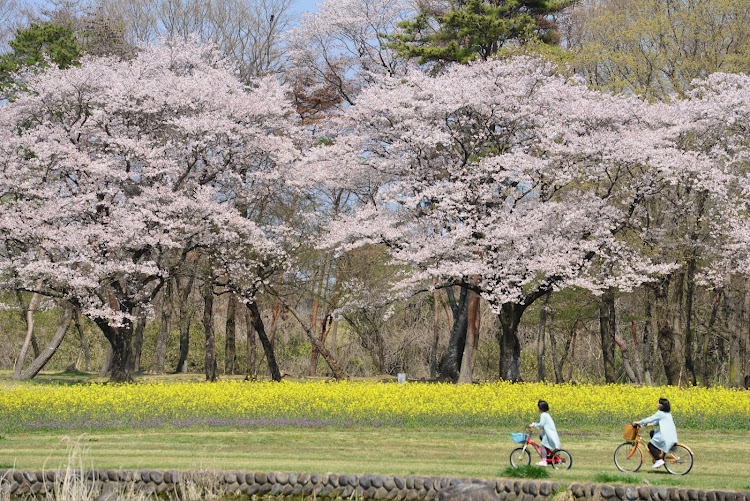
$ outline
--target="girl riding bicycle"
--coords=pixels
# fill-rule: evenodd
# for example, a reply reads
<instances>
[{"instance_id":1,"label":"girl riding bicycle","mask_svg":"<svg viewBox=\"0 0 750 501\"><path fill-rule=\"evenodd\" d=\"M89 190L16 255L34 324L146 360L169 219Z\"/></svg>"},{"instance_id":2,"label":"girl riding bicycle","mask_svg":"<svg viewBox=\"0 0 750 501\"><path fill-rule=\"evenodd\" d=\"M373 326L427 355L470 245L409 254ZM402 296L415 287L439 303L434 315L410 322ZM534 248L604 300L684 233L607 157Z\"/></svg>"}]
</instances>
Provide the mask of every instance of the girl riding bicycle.
<instances>
[{"instance_id":1,"label":"girl riding bicycle","mask_svg":"<svg viewBox=\"0 0 750 501\"><path fill-rule=\"evenodd\" d=\"M549 413L549 406L547 402L543 400L538 400L538 410L540 414L540 420L538 423L534 422L530 423L528 427L542 430L541 437L542 444L546 450L546 456L536 465L545 466L548 464L547 459L550 458L553 450L561 448L559 437L557 433L555 424Z\"/></svg>"},{"instance_id":2,"label":"girl riding bicycle","mask_svg":"<svg viewBox=\"0 0 750 501\"><path fill-rule=\"evenodd\" d=\"M657 404L657 412L649 417L633 422L633 426L647 425L648 426L654 425L659 427L659 429L651 432L651 440L648 444L648 448L655 461L651 467L657 469L664 465L663 454L668 453L673 446L678 442L676 428L671 413L671 407L669 401L662 397Z\"/></svg>"}]
</instances>

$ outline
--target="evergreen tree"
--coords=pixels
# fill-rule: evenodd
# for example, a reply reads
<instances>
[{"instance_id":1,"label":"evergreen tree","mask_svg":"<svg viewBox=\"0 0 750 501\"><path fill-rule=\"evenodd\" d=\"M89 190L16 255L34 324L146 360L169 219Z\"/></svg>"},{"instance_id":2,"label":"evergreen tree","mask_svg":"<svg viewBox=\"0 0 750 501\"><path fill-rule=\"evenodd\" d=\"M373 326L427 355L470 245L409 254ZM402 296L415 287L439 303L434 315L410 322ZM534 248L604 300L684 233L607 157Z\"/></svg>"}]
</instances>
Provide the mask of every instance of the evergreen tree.
<instances>
[{"instance_id":1,"label":"evergreen tree","mask_svg":"<svg viewBox=\"0 0 750 501\"><path fill-rule=\"evenodd\" d=\"M391 36L391 45L401 57L417 58L420 64L431 62L457 62L464 63L476 59L485 60L496 54L499 49L509 44L521 44L534 40L540 40L548 44L557 44L559 40L557 25L551 16L576 0L451 0L449 8L444 12L424 6L414 19L400 23L401 32Z\"/></svg>"},{"instance_id":2,"label":"evergreen tree","mask_svg":"<svg viewBox=\"0 0 750 501\"><path fill-rule=\"evenodd\" d=\"M45 68L51 63L63 70L76 65L81 55L81 50L74 30L71 26L54 23L33 23L27 28L18 30L14 40L9 42L12 51L0 56L0 91L4 97L10 87L21 82L16 82L16 73L26 68L36 67Z\"/></svg>"}]
</instances>

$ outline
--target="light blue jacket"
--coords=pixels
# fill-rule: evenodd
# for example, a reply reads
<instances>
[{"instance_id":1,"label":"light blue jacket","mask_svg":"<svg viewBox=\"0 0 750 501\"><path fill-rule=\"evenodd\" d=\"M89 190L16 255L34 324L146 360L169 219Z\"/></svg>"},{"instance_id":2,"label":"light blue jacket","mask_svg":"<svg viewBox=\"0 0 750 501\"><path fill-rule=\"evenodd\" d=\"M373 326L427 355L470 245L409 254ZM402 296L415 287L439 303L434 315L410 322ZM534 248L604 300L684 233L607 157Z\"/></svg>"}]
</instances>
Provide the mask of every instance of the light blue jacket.
<instances>
[{"instance_id":1,"label":"light blue jacket","mask_svg":"<svg viewBox=\"0 0 750 501\"><path fill-rule=\"evenodd\" d=\"M540 422L536 423L532 423L532 426L537 429L541 429L542 431L541 435L542 445L549 449L558 449L561 447L559 438L555 424L549 413L543 412L540 416Z\"/></svg>"},{"instance_id":2,"label":"light blue jacket","mask_svg":"<svg viewBox=\"0 0 750 501\"><path fill-rule=\"evenodd\" d=\"M655 432L650 442L659 449L667 453L678 441L676 429L671 413L658 411L650 417L639 420L644 425L651 423L659 427Z\"/></svg>"}]
</instances>

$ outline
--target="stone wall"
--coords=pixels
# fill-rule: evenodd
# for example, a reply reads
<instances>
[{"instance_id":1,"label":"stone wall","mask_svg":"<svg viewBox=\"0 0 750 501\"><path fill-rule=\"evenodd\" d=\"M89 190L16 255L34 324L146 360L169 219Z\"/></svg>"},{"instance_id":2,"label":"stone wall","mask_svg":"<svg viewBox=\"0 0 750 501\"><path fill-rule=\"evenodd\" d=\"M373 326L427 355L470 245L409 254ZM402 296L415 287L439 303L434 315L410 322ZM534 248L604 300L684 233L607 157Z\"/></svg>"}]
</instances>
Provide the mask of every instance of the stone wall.
<instances>
[{"instance_id":1,"label":"stone wall","mask_svg":"<svg viewBox=\"0 0 750 501\"><path fill-rule=\"evenodd\" d=\"M18 499L44 496L48 492L54 492L67 483L86 484L94 494L91 499L110 501L117 499L117 493L132 491L161 497L180 492L190 486L214 493L225 493L228 498L248 499L253 496L283 497L296 496L323 498L389 499L415 501L495 501L540 501L558 496L567 500L654 501L750 501L750 492L704 490L667 487L605 485L510 479L481 479L446 477L300 473L275 472L143 470L52 470L42 471L0 470L0 499Z\"/></svg>"}]
</instances>

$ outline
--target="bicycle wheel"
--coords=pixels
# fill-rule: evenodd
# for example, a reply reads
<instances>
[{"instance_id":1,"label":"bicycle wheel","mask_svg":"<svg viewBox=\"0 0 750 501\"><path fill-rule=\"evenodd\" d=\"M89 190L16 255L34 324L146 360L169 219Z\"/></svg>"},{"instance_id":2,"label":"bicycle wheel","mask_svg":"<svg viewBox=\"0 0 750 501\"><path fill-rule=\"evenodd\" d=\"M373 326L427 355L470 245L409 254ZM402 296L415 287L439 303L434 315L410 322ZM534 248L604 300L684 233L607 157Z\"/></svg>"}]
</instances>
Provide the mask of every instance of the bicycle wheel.
<instances>
[{"instance_id":1,"label":"bicycle wheel","mask_svg":"<svg viewBox=\"0 0 750 501\"><path fill-rule=\"evenodd\" d=\"M675 475L685 475L690 471L693 465L693 456L691 451L686 447L677 443L664 457L665 467L669 472Z\"/></svg>"},{"instance_id":2,"label":"bicycle wheel","mask_svg":"<svg viewBox=\"0 0 750 501\"><path fill-rule=\"evenodd\" d=\"M566 470L571 468L572 464L572 457L568 451L561 449L553 451L551 461L553 468L561 470ZM550 461L548 458L548 464Z\"/></svg>"},{"instance_id":3,"label":"bicycle wheel","mask_svg":"<svg viewBox=\"0 0 750 501\"><path fill-rule=\"evenodd\" d=\"M626 442L617 447L614 454L614 462L619 470L625 472L636 472L643 464L643 457L635 444Z\"/></svg>"},{"instance_id":4,"label":"bicycle wheel","mask_svg":"<svg viewBox=\"0 0 750 501\"><path fill-rule=\"evenodd\" d=\"M513 467L518 466L529 465L531 460L531 455L528 449L520 448L516 448L511 452L510 457L510 462Z\"/></svg>"}]
</instances>

